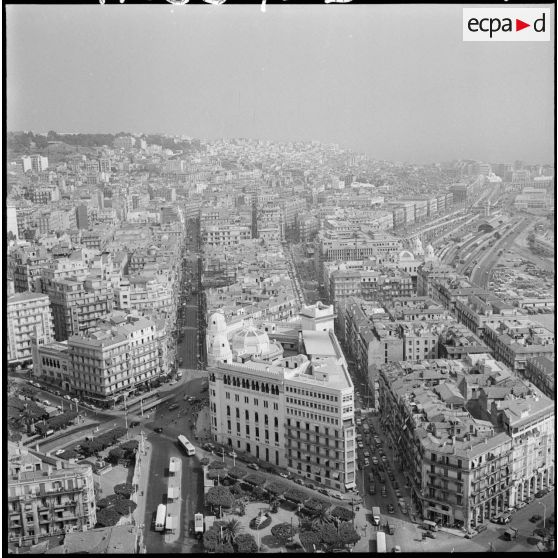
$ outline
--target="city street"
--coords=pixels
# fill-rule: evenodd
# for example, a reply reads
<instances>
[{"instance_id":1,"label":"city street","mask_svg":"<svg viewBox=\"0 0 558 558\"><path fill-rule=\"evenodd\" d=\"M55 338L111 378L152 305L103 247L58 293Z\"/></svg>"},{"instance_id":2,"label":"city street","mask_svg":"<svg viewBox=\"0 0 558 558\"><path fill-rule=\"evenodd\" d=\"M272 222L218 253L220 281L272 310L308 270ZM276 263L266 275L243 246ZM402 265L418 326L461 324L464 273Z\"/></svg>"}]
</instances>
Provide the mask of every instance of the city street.
<instances>
[{"instance_id":1,"label":"city street","mask_svg":"<svg viewBox=\"0 0 558 558\"><path fill-rule=\"evenodd\" d=\"M177 442L177 435L183 434L194 442L193 427L191 423L191 406L184 399L185 395L200 396L203 382L203 377L195 377L183 383L174 400L180 407L170 412L167 406L161 406L146 426L149 440L153 448L149 475L150 481L146 496L147 500L145 516L145 541L147 552L168 553L176 553L202 551L195 547L196 540L188 536L189 523L196 512L203 511L204 502L203 495L203 477L198 455L189 457L181 450ZM167 484L168 465L171 457L176 457L182 459L182 502L180 524L181 533L178 542L166 545L162 533L154 531L153 516L159 503L165 503ZM155 426L161 426L164 430L160 434L152 431Z\"/></svg>"}]
</instances>

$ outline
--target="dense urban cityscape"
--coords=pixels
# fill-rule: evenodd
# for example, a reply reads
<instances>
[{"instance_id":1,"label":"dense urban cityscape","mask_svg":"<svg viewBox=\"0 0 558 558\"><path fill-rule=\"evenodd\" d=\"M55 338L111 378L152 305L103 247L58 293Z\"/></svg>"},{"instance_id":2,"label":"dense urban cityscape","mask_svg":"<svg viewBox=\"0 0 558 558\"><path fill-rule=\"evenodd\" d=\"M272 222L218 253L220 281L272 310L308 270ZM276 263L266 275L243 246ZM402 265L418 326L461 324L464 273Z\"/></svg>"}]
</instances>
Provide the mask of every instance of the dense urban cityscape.
<instances>
[{"instance_id":1,"label":"dense urban cityscape","mask_svg":"<svg viewBox=\"0 0 558 558\"><path fill-rule=\"evenodd\" d=\"M314 141L280 142L241 138L214 140L150 133L97 134L29 131L7 133L5 224L8 473L6 515L9 553L379 552L553 551L555 547L555 167L534 162L462 160L425 164L378 160L335 144Z\"/></svg>"}]
</instances>

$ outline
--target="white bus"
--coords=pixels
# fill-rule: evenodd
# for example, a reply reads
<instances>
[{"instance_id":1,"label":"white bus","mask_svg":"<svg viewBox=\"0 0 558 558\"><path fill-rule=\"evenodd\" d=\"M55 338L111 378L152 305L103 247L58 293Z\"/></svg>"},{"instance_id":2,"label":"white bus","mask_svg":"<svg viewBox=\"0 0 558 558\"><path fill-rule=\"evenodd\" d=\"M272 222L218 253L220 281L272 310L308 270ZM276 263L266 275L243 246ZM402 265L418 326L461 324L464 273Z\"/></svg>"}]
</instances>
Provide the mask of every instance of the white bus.
<instances>
[{"instance_id":1,"label":"white bus","mask_svg":"<svg viewBox=\"0 0 558 558\"><path fill-rule=\"evenodd\" d=\"M187 454L187 455L192 456L190 455L195 455L195 448L190 442L184 435L178 435L178 440L180 444L185 450Z\"/></svg>"},{"instance_id":2,"label":"white bus","mask_svg":"<svg viewBox=\"0 0 558 558\"><path fill-rule=\"evenodd\" d=\"M379 553L386 553L386 544L385 533L382 531L378 531L377 534L376 542L377 544L377 548L376 552Z\"/></svg>"},{"instance_id":3,"label":"white bus","mask_svg":"<svg viewBox=\"0 0 558 558\"><path fill-rule=\"evenodd\" d=\"M166 515L166 505L162 504L159 504L157 510L155 522L155 530L158 531L162 531L165 529Z\"/></svg>"}]
</instances>

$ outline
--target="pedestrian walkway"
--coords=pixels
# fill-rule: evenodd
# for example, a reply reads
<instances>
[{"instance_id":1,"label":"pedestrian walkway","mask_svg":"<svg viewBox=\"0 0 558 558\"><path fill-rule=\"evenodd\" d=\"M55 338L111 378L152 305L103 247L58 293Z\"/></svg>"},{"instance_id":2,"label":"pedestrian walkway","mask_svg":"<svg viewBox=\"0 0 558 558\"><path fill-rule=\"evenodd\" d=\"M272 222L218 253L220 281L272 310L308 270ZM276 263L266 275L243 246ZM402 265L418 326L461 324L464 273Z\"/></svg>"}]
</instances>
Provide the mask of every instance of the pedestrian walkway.
<instances>
[{"instance_id":1,"label":"pedestrian walkway","mask_svg":"<svg viewBox=\"0 0 558 558\"><path fill-rule=\"evenodd\" d=\"M152 447L151 443L147 441L144 434L143 449L141 435L137 437L139 441L138 451L136 455L136 473L138 477L137 481L137 489L134 495L137 506L133 514L134 520L139 529L145 529L144 521L149 480L150 465L152 452Z\"/></svg>"}]
</instances>

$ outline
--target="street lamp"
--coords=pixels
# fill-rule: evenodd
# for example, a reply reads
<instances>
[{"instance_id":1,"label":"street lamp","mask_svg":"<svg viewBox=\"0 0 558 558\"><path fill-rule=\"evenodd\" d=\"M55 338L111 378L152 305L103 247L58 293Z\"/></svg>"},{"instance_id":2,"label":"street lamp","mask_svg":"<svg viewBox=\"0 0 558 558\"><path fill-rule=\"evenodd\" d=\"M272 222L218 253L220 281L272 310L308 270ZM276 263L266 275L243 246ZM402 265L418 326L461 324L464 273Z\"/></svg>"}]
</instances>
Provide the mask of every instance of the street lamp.
<instances>
[{"instance_id":1,"label":"street lamp","mask_svg":"<svg viewBox=\"0 0 558 558\"><path fill-rule=\"evenodd\" d=\"M537 503L543 506L544 509L543 514L543 529L545 529L546 517L546 505L544 502L538 501Z\"/></svg>"}]
</instances>

